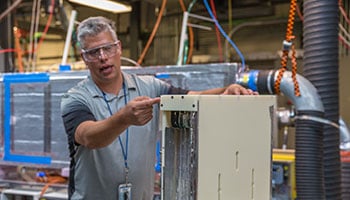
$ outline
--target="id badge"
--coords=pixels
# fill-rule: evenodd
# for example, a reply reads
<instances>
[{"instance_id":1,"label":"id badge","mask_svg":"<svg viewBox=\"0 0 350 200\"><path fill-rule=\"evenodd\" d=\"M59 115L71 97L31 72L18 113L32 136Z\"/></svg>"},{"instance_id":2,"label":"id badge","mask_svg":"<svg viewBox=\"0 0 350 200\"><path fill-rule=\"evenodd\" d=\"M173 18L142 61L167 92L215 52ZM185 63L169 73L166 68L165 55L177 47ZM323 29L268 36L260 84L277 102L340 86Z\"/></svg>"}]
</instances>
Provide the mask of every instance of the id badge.
<instances>
[{"instance_id":1,"label":"id badge","mask_svg":"<svg viewBox=\"0 0 350 200\"><path fill-rule=\"evenodd\" d=\"M117 200L131 200L131 187L132 187L131 183L126 183L128 184L120 184L118 188L118 193L119 199Z\"/></svg>"}]
</instances>

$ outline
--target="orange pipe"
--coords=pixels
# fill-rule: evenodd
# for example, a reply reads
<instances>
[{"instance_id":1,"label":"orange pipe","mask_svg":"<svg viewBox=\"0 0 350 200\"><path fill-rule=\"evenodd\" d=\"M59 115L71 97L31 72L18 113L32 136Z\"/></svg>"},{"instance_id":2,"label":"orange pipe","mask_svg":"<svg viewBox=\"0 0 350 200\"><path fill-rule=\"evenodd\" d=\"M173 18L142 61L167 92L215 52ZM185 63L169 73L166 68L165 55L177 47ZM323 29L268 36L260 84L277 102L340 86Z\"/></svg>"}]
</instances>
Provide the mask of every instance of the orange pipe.
<instances>
[{"instance_id":1,"label":"orange pipe","mask_svg":"<svg viewBox=\"0 0 350 200\"><path fill-rule=\"evenodd\" d=\"M140 66L152 42L154 37L155 37L156 31L157 31L162 18L162 16L166 6L167 0L163 0L161 8L155 25L145 47L137 63L138 63Z\"/></svg>"},{"instance_id":2,"label":"orange pipe","mask_svg":"<svg viewBox=\"0 0 350 200\"><path fill-rule=\"evenodd\" d=\"M15 47L17 55L18 68L18 72L24 72L23 67L22 58L22 54L23 56L20 44L20 39L21 35L17 27L14 27L14 28L13 32L14 30L15 40Z\"/></svg>"}]
</instances>

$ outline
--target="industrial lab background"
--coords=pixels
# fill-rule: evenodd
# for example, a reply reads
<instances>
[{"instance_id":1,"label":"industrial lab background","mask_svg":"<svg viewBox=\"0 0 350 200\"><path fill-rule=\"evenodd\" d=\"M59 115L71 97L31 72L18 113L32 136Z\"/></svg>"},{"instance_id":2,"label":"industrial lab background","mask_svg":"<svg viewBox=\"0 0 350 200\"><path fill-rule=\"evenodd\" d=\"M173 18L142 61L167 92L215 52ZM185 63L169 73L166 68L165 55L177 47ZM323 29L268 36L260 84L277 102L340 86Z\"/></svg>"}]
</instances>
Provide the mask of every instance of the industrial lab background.
<instances>
[{"instance_id":1,"label":"industrial lab background","mask_svg":"<svg viewBox=\"0 0 350 200\"><path fill-rule=\"evenodd\" d=\"M317 32L309 33L305 26L305 6L313 4L324 12L323 4L312 0L297 1L293 24L289 23L292 0L214 0L216 18L224 33L217 29L202 1L178 0L145 0L119 1L131 6L131 12L115 13L85 6L68 0L4 0L0 5L0 62L2 103L1 107L2 131L7 124L12 130L7 133L2 132L2 143L12 143L9 134L30 131L39 131L41 135L36 139L45 142L41 144L29 144L22 142L34 138L11 138L18 143L12 147L17 152L31 150L43 153L18 158L11 154L9 162L1 161L3 176L12 180L3 182L7 190L1 199L14 198L19 192L10 190L19 185L23 187L22 181L34 183L27 187L34 188L34 192L25 194L39 199L41 190L47 183L37 172L52 173L52 177L57 179L50 190L55 192L45 198L64 198L66 186L57 174L66 173L69 159L66 148L65 133L56 133L63 130L58 108L59 96L75 83L87 75L85 66L81 59L73 28L66 59L64 55L67 47L67 38L69 31L70 20L74 17L74 27L81 21L90 16L105 16L115 21L118 36L122 43L122 51L124 71L141 74L151 74L162 78L167 75L166 81L190 89L203 89L209 86L221 86L231 82L238 81L233 74L238 73L242 63L241 55L245 56L245 69L267 71L280 69L283 55L283 47L289 26L293 27L295 55L288 54L287 70L292 71L292 57L296 56L297 72L302 77L313 73L311 69L304 70L305 58L305 44L310 45L308 38L312 38L315 43L331 43L318 38ZM339 21L336 27L339 34L336 58L329 65L337 80L326 80L318 86L326 88L333 87L335 82L339 116L346 124L350 125L350 78L350 34L350 1L339 0L336 11ZM276 149L295 150L295 124L289 120L294 114L293 100L282 94L276 97L280 116L277 132L277 140L274 144ZM294 155L289 152L275 152L272 179L283 165L285 173L296 173L285 169L294 166ZM37 118L36 124L29 121L23 121L29 125L15 123L21 121L12 116L26 116L30 120ZM290 190L287 195L273 196L277 199L291 199L297 195ZM334 51L328 54L328 49L318 49L322 57L334 57ZM29 83L17 76L23 72L30 74ZM291 174L287 177L289 186L296 190ZM240 55L226 37L230 38L240 50ZM330 61L321 58L316 61L323 64ZM6 86L13 87L11 93L7 93ZM313 28L313 22L309 17L308 26ZM13 97L16 101L7 101L6 96ZM183 57L179 56L181 51L188 53ZM38 92L41 96L26 96ZM21 160L25 164L12 165ZM187 17L188 24L182 24ZM193 15L185 15L184 10ZM51 118L41 118L42 114ZM41 166L49 163L49 168ZM2 148L3 152L12 150ZM29 101L34 103L28 103L28 98L34 98ZM313 79L317 81L317 73ZM14 84L19 80L22 84ZM31 53L30 48L36 49Z\"/></svg>"},{"instance_id":2,"label":"industrial lab background","mask_svg":"<svg viewBox=\"0 0 350 200\"><path fill-rule=\"evenodd\" d=\"M45 37L36 53L34 61L23 59L24 71L57 71L62 59L69 20L72 10L77 10L76 23L92 15L102 15L115 20L119 37L123 45L123 56L135 61L139 60L157 22L162 5L162 0L148 1L125 1L132 5L132 12L119 14L111 13L69 2L55 0L56 7ZM248 66L255 69L278 69L280 66L282 43L285 38L290 4L288 0L263 0L231 1L232 10L228 7L231 0L225 1L215 1L218 21L228 35L236 44L244 56ZM183 13L180 2L176 0L168 0L162 13L162 17L159 21L159 26L155 33L154 38L142 61L142 66L176 65L178 61L178 53L181 33ZM190 23L209 26L210 30L193 28L193 56L189 63L239 62L239 56L221 34L221 51L218 50L217 38L215 27L212 22L189 17ZM15 48L15 35L9 27L14 26L24 30L19 40L24 49L29 43L28 35L31 27L33 1L23 0L10 15L0 21L0 25L3 31L0 42L2 49ZM346 122L350 121L349 103L350 99L350 91L345 88L350 82L346 77L350 73L347 64L349 60L349 44L339 40L339 112ZM303 62L303 45L302 16L296 11L294 29L295 40L293 40L296 49L298 61L298 73L302 72ZM18 62L15 54L10 52L6 54L2 53L0 59L2 72L9 72L18 71ZM38 20L38 33L42 33L49 17L48 8L51 0L41 1L40 14ZM75 63L80 60L77 44L72 44L67 62L72 63L73 69L86 69L81 63ZM206 17L210 17L201 1L199 1L193 5L191 12ZM1 11L5 11L13 2L9 0L0 5ZM339 11L340 16L339 23L347 29L348 23ZM342 4L345 9L349 6L346 0ZM189 6L191 2L184 0L185 5ZM123 65L134 65L133 63L127 62ZM301 10L303 9L303 3L299 2ZM339 34L343 33L339 27Z\"/></svg>"}]
</instances>

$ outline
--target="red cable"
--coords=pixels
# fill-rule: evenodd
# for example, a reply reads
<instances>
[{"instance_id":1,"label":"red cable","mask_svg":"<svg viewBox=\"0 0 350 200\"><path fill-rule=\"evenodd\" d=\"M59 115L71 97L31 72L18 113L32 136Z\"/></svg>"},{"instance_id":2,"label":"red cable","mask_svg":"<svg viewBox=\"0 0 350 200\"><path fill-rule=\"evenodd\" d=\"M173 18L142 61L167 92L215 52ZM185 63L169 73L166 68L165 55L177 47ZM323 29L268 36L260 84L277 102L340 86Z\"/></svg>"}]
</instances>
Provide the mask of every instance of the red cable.
<instances>
[{"instance_id":1,"label":"red cable","mask_svg":"<svg viewBox=\"0 0 350 200\"><path fill-rule=\"evenodd\" d=\"M300 20L303 21L303 15L298 4L296 6L296 11Z\"/></svg>"},{"instance_id":2,"label":"red cable","mask_svg":"<svg viewBox=\"0 0 350 200\"><path fill-rule=\"evenodd\" d=\"M15 49L2 49L1 51L0 49L0 53L14 52L18 51Z\"/></svg>"},{"instance_id":3,"label":"red cable","mask_svg":"<svg viewBox=\"0 0 350 200\"><path fill-rule=\"evenodd\" d=\"M26 53L33 53L38 51L40 45L43 41L45 37L45 36L47 33L52 20L54 8L54 0L51 0L51 5L52 5L50 9L50 14L47 22L43 33L38 43L37 47L33 52L29 51L24 52ZM14 52L18 52L17 51L16 49L2 49L4 50L0 50L0 53Z\"/></svg>"},{"instance_id":4,"label":"red cable","mask_svg":"<svg viewBox=\"0 0 350 200\"><path fill-rule=\"evenodd\" d=\"M343 16L346 22L350 25L350 21L349 17L348 17L346 12L343 7L342 0L340 0L338 1L339 7L339 9Z\"/></svg>"},{"instance_id":5,"label":"red cable","mask_svg":"<svg viewBox=\"0 0 350 200\"><path fill-rule=\"evenodd\" d=\"M47 22L43 33L42 36L41 36L39 41L37 47L34 52L38 52L39 48L45 37L47 33L52 20L53 15L55 6L54 4L55 4L54 0L51 0L51 7L50 5L49 10L50 14Z\"/></svg>"},{"instance_id":6,"label":"red cable","mask_svg":"<svg viewBox=\"0 0 350 200\"><path fill-rule=\"evenodd\" d=\"M340 36L339 37L339 41L348 49L350 49L350 45L346 43L344 38Z\"/></svg>"}]
</instances>

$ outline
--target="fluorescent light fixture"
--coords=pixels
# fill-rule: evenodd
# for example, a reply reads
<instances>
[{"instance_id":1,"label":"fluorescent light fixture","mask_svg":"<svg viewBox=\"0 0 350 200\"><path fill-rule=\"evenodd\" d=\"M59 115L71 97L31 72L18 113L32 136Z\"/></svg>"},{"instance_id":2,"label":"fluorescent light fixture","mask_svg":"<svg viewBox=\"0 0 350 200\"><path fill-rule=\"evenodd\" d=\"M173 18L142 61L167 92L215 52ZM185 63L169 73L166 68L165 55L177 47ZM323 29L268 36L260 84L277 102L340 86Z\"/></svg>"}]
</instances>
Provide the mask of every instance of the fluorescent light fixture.
<instances>
[{"instance_id":1,"label":"fluorescent light fixture","mask_svg":"<svg viewBox=\"0 0 350 200\"><path fill-rule=\"evenodd\" d=\"M107 11L114 13L122 13L129 12L133 9L132 8L131 6L120 3L114 1L106 0L69 0L70 2L79 4Z\"/></svg>"}]
</instances>

